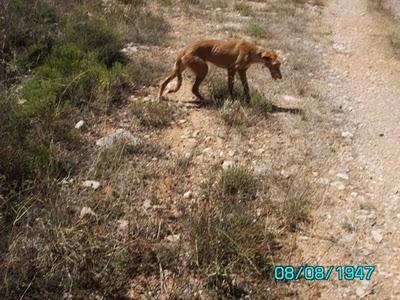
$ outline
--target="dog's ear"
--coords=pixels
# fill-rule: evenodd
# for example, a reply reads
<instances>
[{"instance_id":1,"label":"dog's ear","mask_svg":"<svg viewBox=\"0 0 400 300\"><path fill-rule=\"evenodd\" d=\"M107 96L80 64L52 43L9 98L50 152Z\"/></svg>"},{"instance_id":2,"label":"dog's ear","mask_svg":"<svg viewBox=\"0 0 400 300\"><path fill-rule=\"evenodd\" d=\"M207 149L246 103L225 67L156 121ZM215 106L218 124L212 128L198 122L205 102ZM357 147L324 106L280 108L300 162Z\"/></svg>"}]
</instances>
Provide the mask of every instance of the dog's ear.
<instances>
[{"instance_id":1,"label":"dog's ear","mask_svg":"<svg viewBox=\"0 0 400 300\"><path fill-rule=\"evenodd\" d=\"M274 51L270 50L266 50L261 53L261 58L262 56L263 60L269 63L274 64L278 61L278 56Z\"/></svg>"}]
</instances>

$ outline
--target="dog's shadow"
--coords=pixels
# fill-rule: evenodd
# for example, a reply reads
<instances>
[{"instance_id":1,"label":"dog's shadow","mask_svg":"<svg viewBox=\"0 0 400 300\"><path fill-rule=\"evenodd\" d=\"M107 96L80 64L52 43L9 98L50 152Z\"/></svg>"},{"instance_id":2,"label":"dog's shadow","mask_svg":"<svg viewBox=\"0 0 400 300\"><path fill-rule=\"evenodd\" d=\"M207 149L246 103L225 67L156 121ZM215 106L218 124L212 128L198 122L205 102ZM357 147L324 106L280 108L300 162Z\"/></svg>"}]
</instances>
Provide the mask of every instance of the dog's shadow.
<instances>
[{"instance_id":1,"label":"dog's shadow","mask_svg":"<svg viewBox=\"0 0 400 300\"><path fill-rule=\"evenodd\" d=\"M207 108L209 109L222 107L224 103L227 99L223 100L217 100L209 98L208 99L198 100L194 100L186 101L185 103L188 107L199 108ZM273 104L272 103L271 113L270 111L271 114L278 113L285 113L304 116L304 110L300 108L291 108L281 107L277 105ZM250 107L251 107L251 104L249 104L243 101L241 101L241 102Z\"/></svg>"},{"instance_id":2,"label":"dog's shadow","mask_svg":"<svg viewBox=\"0 0 400 300\"><path fill-rule=\"evenodd\" d=\"M300 108L288 108L282 107L272 104L272 108L271 113L286 113L300 115L304 116L304 110Z\"/></svg>"}]
</instances>

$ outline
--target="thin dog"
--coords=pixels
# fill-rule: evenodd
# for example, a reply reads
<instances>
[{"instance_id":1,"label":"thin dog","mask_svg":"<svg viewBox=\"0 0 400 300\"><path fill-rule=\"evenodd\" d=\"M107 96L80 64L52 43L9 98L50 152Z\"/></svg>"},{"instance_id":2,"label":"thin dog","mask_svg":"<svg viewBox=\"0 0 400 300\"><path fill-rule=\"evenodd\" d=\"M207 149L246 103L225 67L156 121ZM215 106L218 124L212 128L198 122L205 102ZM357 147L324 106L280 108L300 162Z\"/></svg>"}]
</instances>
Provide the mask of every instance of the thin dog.
<instances>
[{"instance_id":1,"label":"thin dog","mask_svg":"<svg viewBox=\"0 0 400 300\"><path fill-rule=\"evenodd\" d=\"M250 100L249 86L246 73L248 68L253 64L260 63L267 67L270 71L272 78L276 80L282 78L280 67L281 63L276 52L272 50L262 48L253 43L243 40L210 40L200 40L192 42L186 47L180 50L173 70L170 74L161 84L159 92L159 98L162 98L166 87L170 81L177 77L177 83L176 87L168 91L168 93L175 93L180 89L182 82L182 72L187 68L191 69L194 73L196 78L192 88L192 93L200 100L204 99L199 90L200 85L205 78L208 72L208 68L207 61L219 67L227 69L228 73L228 87L231 97L233 93L233 87L235 74L238 73L242 83L246 101Z\"/></svg>"}]
</instances>

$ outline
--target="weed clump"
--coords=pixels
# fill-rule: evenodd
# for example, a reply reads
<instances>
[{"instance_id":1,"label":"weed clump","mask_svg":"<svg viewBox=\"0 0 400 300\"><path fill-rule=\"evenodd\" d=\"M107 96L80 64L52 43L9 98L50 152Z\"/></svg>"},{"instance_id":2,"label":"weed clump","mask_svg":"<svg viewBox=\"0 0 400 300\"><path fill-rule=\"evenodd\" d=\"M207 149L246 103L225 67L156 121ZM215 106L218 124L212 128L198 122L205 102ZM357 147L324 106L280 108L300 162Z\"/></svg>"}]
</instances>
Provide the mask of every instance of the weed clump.
<instances>
[{"instance_id":1,"label":"weed clump","mask_svg":"<svg viewBox=\"0 0 400 300\"><path fill-rule=\"evenodd\" d=\"M273 106L271 102L262 94L258 91L254 90L251 94L250 104L254 111L259 114L266 116L273 111Z\"/></svg>"},{"instance_id":2,"label":"weed clump","mask_svg":"<svg viewBox=\"0 0 400 300\"><path fill-rule=\"evenodd\" d=\"M258 39L269 38L271 37L271 35L263 26L258 23L250 23L247 27L246 31L248 35Z\"/></svg>"},{"instance_id":3,"label":"weed clump","mask_svg":"<svg viewBox=\"0 0 400 300\"><path fill-rule=\"evenodd\" d=\"M227 124L231 126L241 126L245 124L247 120L246 114L244 109L240 102L236 100L232 100L228 99L230 100L225 101L221 110L222 117Z\"/></svg>"},{"instance_id":4,"label":"weed clump","mask_svg":"<svg viewBox=\"0 0 400 300\"><path fill-rule=\"evenodd\" d=\"M254 13L252 9L248 4L241 2L240 3L236 3L234 7L234 10L238 12L243 16L252 16Z\"/></svg>"},{"instance_id":5,"label":"weed clump","mask_svg":"<svg viewBox=\"0 0 400 300\"><path fill-rule=\"evenodd\" d=\"M167 126L171 122L173 118L173 110L171 106L167 103L162 101L139 101L134 103L131 107L132 113L139 119L141 124L145 126L159 128Z\"/></svg>"},{"instance_id":6,"label":"weed clump","mask_svg":"<svg viewBox=\"0 0 400 300\"><path fill-rule=\"evenodd\" d=\"M248 169L244 167L238 165L234 165L223 171L220 180L220 186L222 194L226 197L236 197L239 199L251 199L255 197L257 189L257 182L252 172Z\"/></svg>"}]
</instances>

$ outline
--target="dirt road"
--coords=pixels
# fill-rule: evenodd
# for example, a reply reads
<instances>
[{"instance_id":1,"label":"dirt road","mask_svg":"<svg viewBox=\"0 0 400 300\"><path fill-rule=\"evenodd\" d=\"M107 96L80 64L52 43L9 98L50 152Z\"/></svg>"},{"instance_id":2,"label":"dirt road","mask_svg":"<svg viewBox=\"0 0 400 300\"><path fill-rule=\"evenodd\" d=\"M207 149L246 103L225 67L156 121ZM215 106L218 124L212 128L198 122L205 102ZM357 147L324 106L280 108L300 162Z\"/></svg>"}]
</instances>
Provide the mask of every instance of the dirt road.
<instances>
[{"instance_id":1,"label":"dirt road","mask_svg":"<svg viewBox=\"0 0 400 300\"><path fill-rule=\"evenodd\" d=\"M337 113L337 121L341 124L347 144L342 153L337 170L332 171L344 181L345 190L331 194L331 198L316 215L312 236L334 237L336 242L332 243L320 238L305 236L302 245L305 261L312 263L343 265L353 265L368 264L376 265L376 271L371 282L330 282L320 291L322 299L357 298L384 299L400 299L400 237L398 233L400 218L400 135L399 127L400 117L400 59L396 58L389 42L389 23L384 17L368 9L368 0L334 0L329 2L324 12L326 21L332 32L325 59L334 75L327 77L327 84L331 91L331 99L344 111ZM341 176L340 170L344 170L345 176Z\"/></svg>"}]
</instances>

